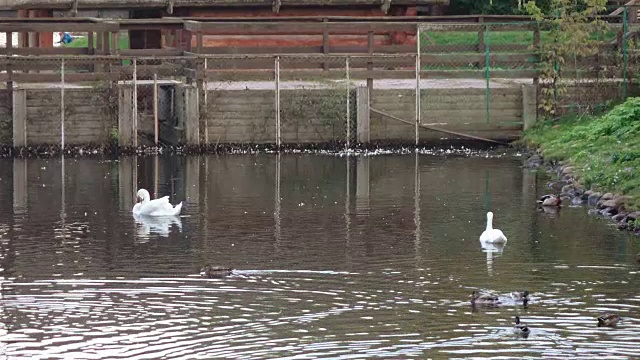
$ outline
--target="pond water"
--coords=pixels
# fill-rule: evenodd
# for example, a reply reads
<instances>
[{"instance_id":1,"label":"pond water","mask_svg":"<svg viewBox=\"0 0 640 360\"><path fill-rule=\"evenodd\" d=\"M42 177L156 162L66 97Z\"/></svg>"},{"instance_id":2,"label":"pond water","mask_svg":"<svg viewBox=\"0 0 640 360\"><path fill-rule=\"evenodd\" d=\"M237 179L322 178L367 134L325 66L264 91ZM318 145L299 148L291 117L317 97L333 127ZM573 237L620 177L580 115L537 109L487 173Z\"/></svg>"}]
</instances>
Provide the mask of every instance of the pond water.
<instances>
[{"instance_id":1,"label":"pond water","mask_svg":"<svg viewBox=\"0 0 640 360\"><path fill-rule=\"evenodd\" d=\"M566 207L556 214L537 211L535 199L546 191L545 179L522 166L523 158L511 153L480 152L468 156L392 155L346 157L326 155L261 155L123 158L119 160L73 159L57 159L0 159L0 355L4 358L116 358L137 359L162 358L406 358L523 357L556 358L640 358L640 343L638 238L613 228L608 221L587 216L585 208ZM181 218L152 222L132 218L135 191L141 187L185 203ZM526 289L532 293L528 307L509 303L495 309L471 308L469 298L473 289L503 294ZM485 211L494 211L494 225L506 234L509 243L500 251L484 251L478 239L485 226ZM221 279L202 278L198 270L207 264L237 268L231 276ZM616 311L624 319L614 328L597 328L596 316L605 311ZM511 331L516 314L532 329L528 338L515 337Z\"/></svg>"}]
</instances>

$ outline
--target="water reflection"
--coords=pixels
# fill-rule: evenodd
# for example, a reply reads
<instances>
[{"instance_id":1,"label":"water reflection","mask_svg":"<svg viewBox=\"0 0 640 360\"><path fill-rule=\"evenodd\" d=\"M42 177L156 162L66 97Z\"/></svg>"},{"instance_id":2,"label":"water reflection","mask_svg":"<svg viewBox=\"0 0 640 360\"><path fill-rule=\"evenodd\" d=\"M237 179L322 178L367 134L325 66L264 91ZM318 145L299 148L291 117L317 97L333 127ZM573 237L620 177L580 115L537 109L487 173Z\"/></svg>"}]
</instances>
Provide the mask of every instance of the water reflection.
<instances>
[{"instance_id":1,"label":"water reflection","mask_svg":"<svg viewBox=\"0 0 640 360\"><path fill-rule=\"evenodd\" d=\"M133 216L137 224L139 225L138 230L138 236L143 239L149 239L151 234L157 234L163 237L168 237L171 231L172 225L176 225L179 232L182 232L182 222L179 216L149 216L137 214L134 213Z\"/></svg>"},{"instance_id":2,"label":"water reflection","mask_svg":"<svg viewBox=\"0 0 640 360\"><path fill-rule=\"evenodd\" d=\"M640 271L634 255L640 250L636 239L587 216L583 209L565 208L554 218L537 211L536 198L545 190L530 170L521 169L519 157L484 155L471 157L406 156L348 157L293 155L160 157L124 158L117 160L66 159L63 172L60 160L0 159L0 268L3 277L0 306L7 333L0 332L2 348L7 357L45 358L244 358L493 357L497 352L506 357L639 357L638 296L633 289ZM153 189L153 195L169 195L173 204L184 200L183 217L172 219L137 219L131 214L137 188ZM512 305L472 312L468 296L474 288L502 294L528 288L534 295L527 309ZM509 238L508 248L479 243L487 209L497 214L498 225ZM204 264L220 264L238 269L237 275L222 279L205 279L197 275ZM625 319L614 329L597 328L596 316L605 311L615 311ZM512 336L515 314L533 330L526 340Z\"/></svg>"}]
</instances>

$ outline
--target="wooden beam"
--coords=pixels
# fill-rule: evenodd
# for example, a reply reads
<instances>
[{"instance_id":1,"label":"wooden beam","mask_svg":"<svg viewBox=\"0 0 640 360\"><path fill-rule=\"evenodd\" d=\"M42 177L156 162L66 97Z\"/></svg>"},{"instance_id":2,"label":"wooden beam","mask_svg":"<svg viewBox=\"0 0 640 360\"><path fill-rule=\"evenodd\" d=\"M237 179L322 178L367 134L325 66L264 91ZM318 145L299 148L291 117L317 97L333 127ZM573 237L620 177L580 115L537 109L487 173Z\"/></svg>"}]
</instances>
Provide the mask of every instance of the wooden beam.
<instances>
[{"instance_id":1,"label":"wooden beam","mask_svg":"<svg viewBox=\"0 0 640 360\"><path fill-rule=\"evenodd\" d=\"M375 23L376 22L342 23L326 23L304 22L297 23L293 29L290 24L278 22L265 23L229 22L210 23L189 21L185 23L185 29L196 32L201 31L210 35L232 35L236 34L249 35L272 35L289 34L294 33L300 35L305 35L322 34L326 31L332 34L341 35L348 35L367 34L372 31L377 34L387 34L390 32L406 32L411 33L415 32L415 25L399 22Z\"/></svg>"}]
</instances>

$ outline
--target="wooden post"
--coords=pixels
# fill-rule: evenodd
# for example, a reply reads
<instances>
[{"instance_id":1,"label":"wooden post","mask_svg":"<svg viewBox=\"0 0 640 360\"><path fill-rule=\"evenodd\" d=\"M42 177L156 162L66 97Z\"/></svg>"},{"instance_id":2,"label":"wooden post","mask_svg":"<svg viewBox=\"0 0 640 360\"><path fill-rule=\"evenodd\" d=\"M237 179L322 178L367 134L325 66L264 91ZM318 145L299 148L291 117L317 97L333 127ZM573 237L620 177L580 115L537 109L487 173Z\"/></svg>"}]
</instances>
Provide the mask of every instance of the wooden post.
<instances>
[{"instance_id":1,"label":"wooden post","mask_svg":"<svg viewBox=\"0 0 640 360\"><path fill-rule=\"evenodd\" d=\"M96 35L96 43L97 53L103 55L104 53L104 45L103 43L104 37L102 32L97 32Z\"/></svg>"},{"instance_id":2,"label":"wooden post","mask_svg":"<svg viewBox=\"0 0 640 360\"><path fill-rule=\"evenodd\" d=\"M91 55L95 54L95 43L94 45L95 39L94 40L95 33L93 32L89 32L87 33L88 43L88 54Z\"/></svg>"},{"instance_id":3,"label":"wooden post","mask_svg":"<svg viewBox=\"0 0 640 360\"><path fill-rule=\"evenodd\" d=\"M13 147L23 147L27 145L27 104L26 89L22 88L17 88L13 90L12 97L13 132Z\"/></svg>"},{"instance_id":4,"label":"wooden post","mask_svg":"<svg viewBox=\"0 0 640 360\"><path fill-rule=\"evenodd\" d=\"M199 107L197 87L190 85L184 85L184 104L185 108L184 110L185 118L184 125L186 141L187 145L193 145L197 146L200 144L199 137Z\"/></svg>"},{"instance_id":5,"label":"wooden post","mask_svg":"<svg viewBox=\"0 0 640 360\"><path fill-rule=\"evenodd\" d=\"M373 55L374 38L374 34L373 31L369 31L368 34L368 53L370 56ZM373 78L369 77L367 77L367 86L369 95L368 96L368 100L370 100L373 93ZM367 62L367 70L372 70L373 66L371 62Z\"/></svg>"},{"instance_id":6,"label":"wooden post","mask_svg":"<svg viewBox=\"0 0 640 360\"><path fill-rule=\"evenodd\" d=\"M280 57L276 55L275 62L275 101L276 133L276 144L279 149L281 145L281 132L280 125L281 127L280 120L281 122L280 113Z\"/></svg>"},{"instance_id":7,"label":"wooden post","mask_svg":"<svg viewBox=\"0 0 640 360\"><path fill-rule=\"evenodd\" d=\"M119 33L117 32L111 32L111 44L112 42L111 53L114 54L119 54Z\"/></svg>"},{"instance_id":8,"label":"wooden post","mask_svg":"<svg viewBox=\"0 0 640 360\"><path fill-rule=\"evenodd\" d=\"M197 48L196 52L200 54L204 53L203 52L203 35L201 31L197 31L199 32L196 32L196 36Z\"/></svg>"},{"instance_id":9,"label":"wooden post","mask_svg":"<svg viewBox=\"0 0 640 360\"><path fill-rule=\"evenodd\" d=\"M360 86L356 88L357 116L357 132L358 142L363 143L369 143L370 139L370 97L369 88Z\"/></svg>"},{"instance_id":10,"label":"wooden post","mask_svg":"<svg viewBox=\"0 0 640 360\"><path fill-rule=\"evenodd\" d=\"M484 53L485 49L485 27L484 25L480 25L480 27L478 31L478 42L477 51L483 53ZM484 23L484 17L480 16L478 20L479 23L482 24Z\"/></svg>"},{"instance_id":11,"label":"wooden post","mask_svg":"<svg viewBox=\"0 0 640 360\"><path fill-rule=\"evenodd\" d=\"M154 73L153 96L153 104L154 126L154 134L155 146L157 147L159 143L159 130L158 107L158 88L157 73Z\"/></svg>"},{"instance_id":12,"label":"wooden post","mask_svg":"<svg viewBox=\"0 0 640 360\"><path fill-rule=\"evenodd\" d=\"M6 37L6 49L7 57L10 58L13 53L12 50L13 45L12 40L12 32L7 32L5 33ZM6 68L7 76L8 74L7 89L10 96L13 90L12 71L12 67L9 63Z\"/></svg>"},{"instance_id":13,"label":"wooden post","mask_svg":"<svg viewBox=\"0 0 640 360\"><path fill-rule=\"evenodd\" d=\"M120 86L119 91L118 116L118 130L119 136L118 143L120 147L127 146L131 146L133 141L132 137L133 133L133 91L132 87L127 84Z\"/></svg>"},{"instance_id":14,"label":"wooden post","mask_svg":"<svg viewBox=\"0 0 640 360\"><path fill-rule=\"evenodd\" d=\"M328 55L329 53L329 33L326 27L326 23L328 22L328 19L324 18L323 21L325 23L325 27L323 31L323 40L322 44L323 54ZM323 67L324 71L329 69L328 63L323 63Z\"/></svg>"},{"instance_id":15,"label":"wooden post","mask_svg":"<svg viewBox=\"0 0 640 360\"><path fill-rule=\"evenodd\" d=\"M522 87L522 111L523 129L527 130L533 126L534 126L537 120L537 88L535 85L523 84Z\"/></svg>"}]
</instances>

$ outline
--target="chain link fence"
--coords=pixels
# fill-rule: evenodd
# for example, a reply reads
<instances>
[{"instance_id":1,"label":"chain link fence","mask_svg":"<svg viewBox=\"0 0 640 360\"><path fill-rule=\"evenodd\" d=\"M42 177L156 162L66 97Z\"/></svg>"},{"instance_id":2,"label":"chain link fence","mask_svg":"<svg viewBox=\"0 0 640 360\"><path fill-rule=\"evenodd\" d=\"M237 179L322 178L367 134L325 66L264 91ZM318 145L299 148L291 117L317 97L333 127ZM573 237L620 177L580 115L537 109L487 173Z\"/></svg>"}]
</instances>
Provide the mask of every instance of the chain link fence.
<instances>
[{"instance_id":1,"label":"chain link fence","mask_svg":"<svg viewBox=\"0 0 640 360\"><path fill-rule=\"evenodd\" d=\"M33 144L60 146L83 145L133 147L189 144L218 149L230 146L297 147L324 146L339 150L371 145L393 146L418 145L443 139L509 140L517 137L541 115L596 111L615 101L637 94L640 63L639 33L636 28L638 6L621 7L619 17L607 18L607 26L588 31L588 41L594 41L596 52L567 49L558 56L557 31L553 24L524 21L497 23L421 23L407 38L415 40L415 52L377 53L378 44L389 45L385 34L370 37L369 54L201 55L138 57L116 56L3 56L0 60L9 89L0 92L5 101L0 109L0 142L26 146Z\"/></svg>"}]
</instances>

